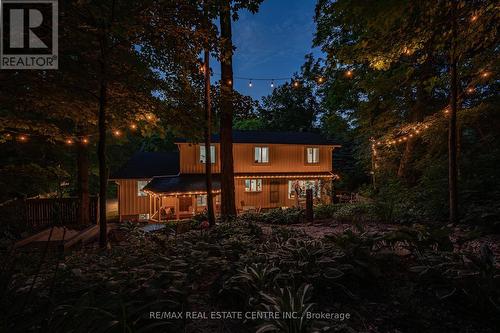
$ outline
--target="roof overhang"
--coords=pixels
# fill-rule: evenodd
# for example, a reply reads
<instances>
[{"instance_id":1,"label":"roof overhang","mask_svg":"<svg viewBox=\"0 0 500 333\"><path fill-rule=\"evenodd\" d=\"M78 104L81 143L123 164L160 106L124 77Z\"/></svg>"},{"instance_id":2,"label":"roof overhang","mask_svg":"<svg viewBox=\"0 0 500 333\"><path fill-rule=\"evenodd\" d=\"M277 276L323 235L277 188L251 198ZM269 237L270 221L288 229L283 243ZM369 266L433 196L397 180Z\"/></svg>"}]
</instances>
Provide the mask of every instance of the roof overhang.
<instances>
[{"instance_id":1,"label":"roof overhang","mask_svg":"<svg viewBox=\"0 0 500 333\"><path fill-rule=\"evenodd\" d=\"M262 179L307 179L326 178L330 178L334 179L339 178L339 176L330 172L319 172L315 173L307 172L299 173L301 172L295 173L239 173L235 174L235 179L253 179L257 178Z\"/></svg>"}]
</instances>

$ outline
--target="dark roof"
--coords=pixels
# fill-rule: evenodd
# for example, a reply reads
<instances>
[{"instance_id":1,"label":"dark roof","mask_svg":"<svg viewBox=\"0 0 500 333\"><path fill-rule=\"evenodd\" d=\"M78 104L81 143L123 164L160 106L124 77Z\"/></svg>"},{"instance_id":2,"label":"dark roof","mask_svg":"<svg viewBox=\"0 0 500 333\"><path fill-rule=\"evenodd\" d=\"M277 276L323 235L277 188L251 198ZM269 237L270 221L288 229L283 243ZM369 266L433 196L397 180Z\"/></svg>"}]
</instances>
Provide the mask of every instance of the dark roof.
<instances>
[{"instance_id":1,"label":"dark roof","mask_svg":"<svg viewBox=\"0 0 500 333\"><path fill-rule=\"evenodd\" d=\"M168 194L192 192L206 192L205 174L183 174L183 175L168 177L154 177L144 188L144 190L159 194ZM212 177L212 185L213 191L219 191L221 187L220 184L220 175L215 173Z\"/></svg>"},{"instance_id":2,"label":"dark roof","mask_svg":"<svg viewBox=\"0 0 500 333\"><path fill-rule=\"evenodd\" d=\"M179 175L179 152L137 152L118 170L110 176L110 179L148 179L156 176Z\"/></svg>"},{"instance_id":3,"label":"dark roof","mask_svg":"<svg viewBox=\"0 0 500 333\"><path fill-rule=\"evenodd\" d=\"M324 138L321 134L312 132L291 132L263 131L250 130L246 131L233 131L233 143L257 143L280 144L302 144L325 145L336 145L334 141ZM220 142L220 136L216 134L212 136L212 142L216 143ZM189 142L189 140L184 138L176 139L177 143Z\"/></svg>"}]
</instances>

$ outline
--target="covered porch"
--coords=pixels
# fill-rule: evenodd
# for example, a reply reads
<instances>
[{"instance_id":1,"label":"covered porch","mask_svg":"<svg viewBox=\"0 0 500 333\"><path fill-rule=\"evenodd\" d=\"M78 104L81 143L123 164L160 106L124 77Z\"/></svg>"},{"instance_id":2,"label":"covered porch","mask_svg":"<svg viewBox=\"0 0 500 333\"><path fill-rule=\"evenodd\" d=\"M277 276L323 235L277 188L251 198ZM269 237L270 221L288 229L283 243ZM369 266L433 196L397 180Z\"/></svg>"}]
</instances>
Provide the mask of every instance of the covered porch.
<instances>
[{"instance_id":1,"label":"covered porch","mask_svg":"<svg viewBox=\"0 0 500 333\"><path fill-rule=\"evenodd\" d=\"M170 220L177 220L190 218L198 213L204 212L207 208L207 194L206 189L205 176L201 174L189 174L185 175L160 177L154 177L143 190L149 195L149 219L154 222L164 222ZM220 178L217 174L212 176L212 192L214 196L214 209L216 213L219 211L220 191Z\"/></svg>"}]
</instances>

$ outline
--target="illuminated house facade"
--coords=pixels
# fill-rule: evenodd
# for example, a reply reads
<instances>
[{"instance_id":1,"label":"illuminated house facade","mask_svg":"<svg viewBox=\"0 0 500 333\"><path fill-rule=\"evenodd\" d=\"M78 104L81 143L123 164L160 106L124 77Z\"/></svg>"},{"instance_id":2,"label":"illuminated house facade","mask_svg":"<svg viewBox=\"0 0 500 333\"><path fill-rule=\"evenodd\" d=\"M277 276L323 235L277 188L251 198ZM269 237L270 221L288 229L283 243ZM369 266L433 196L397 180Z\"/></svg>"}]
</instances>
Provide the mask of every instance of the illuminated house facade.
<instances>
[{"instance_id":1,"label":"illuminated house facade","mask_svg":"<svg viewBox=\"0 0 500 333\"><path fill-rule=\"evenodd\" d=\"M301 205L305 199L305 190L311 188L317 201L329 201L330 183L337 178L333 171L333 150L339 146L315 133L296 132L233 131L233 149L236 205L239 212L263 210L273 208ZM176 142L179 152L171 153L137 153L130 161L111 177L118 185L119 214L121 221L142 219L156 221L187 218L206 209L205 166L205 145L193 143L181 139ZM214 136L212 140L211 153L213 180L214 205L217 213L220 207L220 145L218 136Z\"/></svg>"}]
</instances>

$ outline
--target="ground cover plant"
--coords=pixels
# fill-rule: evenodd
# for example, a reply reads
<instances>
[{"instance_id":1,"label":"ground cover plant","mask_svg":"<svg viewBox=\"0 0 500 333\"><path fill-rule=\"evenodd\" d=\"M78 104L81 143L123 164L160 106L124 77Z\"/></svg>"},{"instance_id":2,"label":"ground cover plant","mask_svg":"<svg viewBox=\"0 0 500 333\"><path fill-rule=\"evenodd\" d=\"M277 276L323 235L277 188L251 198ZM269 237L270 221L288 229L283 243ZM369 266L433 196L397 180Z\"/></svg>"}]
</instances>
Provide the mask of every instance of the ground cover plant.
<instances>
[{"instance_id":1,"label":"ground cover plant","mask_svg":"<svg viewBox=\"0 0 500 333\"><path fill-rule=\"evenodd\" d=\"M348 226L345 231L326 233L324 237L312 237L303 229L249 222L247 215L243 221L233 221L206 230L195 224L194 229L185 233L173 233L171 227L148 233L131 223L119 231L120 235L106 252L92 247L73 252L63 258L53 253L47 255L43 264L39 268L40 257L18 251L2 274L2 331L103 332L187 331L220 332L224 331L297 332L327 331L338 332L494 332L499 323L500 279L494 255L486 244L477 252L457 250L449 228L435 228L418 225L373 231L362 224ZM299 319L270 318L193 320L173 318L151 319L150 312L161 311L186 312L224 311L250 311L297 312ZM349 318L310 318L306 314L320 312L350 314Z\"/></svg>"}]
</instances>

